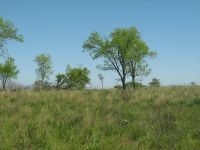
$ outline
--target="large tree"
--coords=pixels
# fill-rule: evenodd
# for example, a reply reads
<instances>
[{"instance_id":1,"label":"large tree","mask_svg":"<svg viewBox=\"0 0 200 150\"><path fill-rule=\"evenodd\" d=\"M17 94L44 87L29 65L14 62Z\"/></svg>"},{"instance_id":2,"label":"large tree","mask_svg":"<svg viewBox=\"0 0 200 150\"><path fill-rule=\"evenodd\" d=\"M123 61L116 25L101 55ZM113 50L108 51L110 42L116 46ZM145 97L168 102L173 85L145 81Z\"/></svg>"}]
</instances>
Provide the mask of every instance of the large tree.
<instances>
[{"instance_id":1,"label":"large tree","mask_svg":"<svg viewBox=\"0 0 200 150\"><path fill-rule=\"evenodd\" d=\"M149 67L148 68L148 64L145 60L146 57L152 58L156 56L156 52L150 50L146 43L141 39L140 34L136 28L134 27L133 27L126 31L125 31L129 40L126 41L129 53L128 56L128 72L132 79L132 83L134 88L135 88L135 79L138 75L139 77L143 76L147 76L150 72L151 71Z\"/></svg>"},{"instance_id":2,"label":"large tree","mask_svg":"<svg viewBox=\"0 0 200 150\"><path fill-rule=\"evenodd\" d=\"M117 72L120 78L120 80L122 84L123 89L126 89L126 80L127 76L131 75L134 84L136 75L140 75L144 74L143 70L147 71L147 65L144 65L144 59L146 56L150 56L154 54L152 53L146 45L141 39L139 33L135 27L131 27L129 28L118 28L111 32L109 36L104 38L99 35L99 33L95 32L91 33L91 34L88 39L84 42L83 47L85 51L89 52L90 56L94 59L101 58L103 58L104 62L103 65L100 65L97 67L103 70L111 70Z\"/></svg>"},{"instance_id":3,"label":"large tree","mask_svg":"<svg viewBox=\"0 0 200 150\"><path fill-rule=\"evenodd\" d=\"M41 54L37 56L36 56L34 60L37 65L36 73L37 75L37 81L40 81L42 87L46 86L45 85L46 82L47 84L50 75L53 73L52 66L52 62L51 58L49 54Z\"/></svg>"},{"instance_id":4,"label":"large tree","mask_svg":"<svg viewBox=\"0 0 200 150\"><path fill-rule=\"evenodd\" d=\"M24 41L23 40L23 38L21 34L18 34L18 30L14 27L13 23L9 22L11 21L5 20L1 17L0 18L0 53L1 57L6 51L6 47L5 46L8 41L13 40L20 42Z\"/></svg>"},{"instance_id":5,"label":"large tree","mask_svg":"<svg viewBox=\"0 0 200 150\"><path fill-rule=\"evenodd\" d=\"M114 40L116 35L115 36L116 29L115 31L111 33L110 38L103 38L96 32L91 33L90 37L84 42L83 47L86 51L88 51L91 56L93 59L102 58L104 59L104 64L97 67L101 69L102 70L109 70L116 71L118 74L122 83L124 89L126 88L125 84L126 80L126 74L127 76L126 69L126 50L120 48L119 45L116 45Z\"/></svg>"},{"instance_id":6,"label":"large tree","mask_svg":"<svg viewBox=\"0 0 200 150\"><path fill-rule=\"evenodd\" d=\"M7 82L11 79L14 78L16 78L19 72L19 69L18 71L16 64L15 66L14 59L10 57L6 59L5 62L6 63L1 63L0 66L0 79L2 83L2 87L4 91L5 90Z\"/></svg>"}]
</instances>

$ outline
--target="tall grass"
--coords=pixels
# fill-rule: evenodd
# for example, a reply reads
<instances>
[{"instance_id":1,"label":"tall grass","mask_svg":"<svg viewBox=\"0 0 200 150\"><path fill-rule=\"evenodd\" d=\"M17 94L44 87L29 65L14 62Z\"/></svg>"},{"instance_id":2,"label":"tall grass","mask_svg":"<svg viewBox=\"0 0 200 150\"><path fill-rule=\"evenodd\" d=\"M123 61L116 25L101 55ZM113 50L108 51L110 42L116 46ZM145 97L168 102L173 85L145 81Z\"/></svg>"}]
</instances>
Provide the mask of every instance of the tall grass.
<instances>
[{"instance_id":1,"label":"tall grass","mask_svg":"<svg viewBox=\"0 0 200 150\"><path fill-rule=\"evenodd\" d=\"M184 149L198 150L200 146L200 87L167 87L163 88L142 88L135 91L130 90L127 92L128 96L128 100L123 102L120 90L106 90L100 91L96 90L80 91L20 91L8 91L0 93L0 149L20 149L18 150L27 149L33 150L44 149L60 150L63 149L81 149L85 150L112 149L154 149L158 150L163 149L169 150L178 149Z\"/></svg>"}]
</instances>

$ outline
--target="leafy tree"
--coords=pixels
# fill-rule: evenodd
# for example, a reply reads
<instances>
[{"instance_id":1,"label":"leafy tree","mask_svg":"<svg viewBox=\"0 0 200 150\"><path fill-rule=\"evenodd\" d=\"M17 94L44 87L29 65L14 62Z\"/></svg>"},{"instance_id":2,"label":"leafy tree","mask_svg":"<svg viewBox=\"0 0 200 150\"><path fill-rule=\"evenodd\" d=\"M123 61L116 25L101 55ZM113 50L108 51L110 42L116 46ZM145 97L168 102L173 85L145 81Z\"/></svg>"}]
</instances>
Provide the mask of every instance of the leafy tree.
<instances>
[{"instance_id":1,"label":"leafy tree","mask_svg":"<svg viewBox=\"0 0 200 150\"><path fill-rule=\"evenodd\" d=\"M100 58L100 57L104 59L104 64L97 67L101 69L102 70L107 70L116 71L118 74L122 83L123 89L127 88L126 87L125 85L126 79L126 74L127 76L126 69L126 54L124 49L120 49L118 45L115 45L113 40L115 37L115 32L117 32L118 31L114 31L114 32L110 34L110 38L105 38L100 37L99 33L95 32L91 33L90 37L84 42L83 47L86 51L88 51L92 58L95 59Z\"/></svg>"},{"instance_id":2,"label":"leafy tree","mask_svg":"<svg viewBox=\"0 0 200 150\"><path fill-rule=\"evenodd\" d=\"M89 70L86 68L81 67L73 68L71 68L68 64L66 71L66 87L69 89L81 89L85 88L86 84L88 84L90 81L89 74Z\"/></svg>"},{"instance_id":3,"label":"leafy tree","mask_svg":"<svg viewBox=\"0 0 200 150\"><path fill-rule=\"evenodd\" d=\"M20 42L23 42L23 38L21 34L18 34L18 30L14 27L13 23L9 22L11 21L5 20L1 17L0 18L0 52L1 50L0 54L2 57L3 53L4 55L6 51L6 47L5 46L8 41L13 40Z\"/></svg>"},{"instance_id":4,"label":"leafy tree","mask_svg":"<svg viewBox=\"0 0 200 150\"><path fill-rule=\"evenodd\" d=\"M17 70L17 67L14 62L15 60L11 57L9 57L9 59L8 57L3 65L1 62L0 67L0 79L2 83L2 87L4 91L6 87L6 85L8 81L9 80L13 78L16 78L19 72L19 70Z\"/></svg>"},{"instance_id":5,"label":"leafy tree","mask_svg":"<svg viewBox=\"0 0 200 150\"><path fill-rule=\"evenodd\" d=\"M146 76L150 73L151 70L149 69L148 64L144 59L147 57L149 57L151 58L156 56L156 52L151 51L144 41L141 39L140 34L136 28L134 27L130 27L132 28L125 29L121 29L119 30L120 34L118 35L121 42L124 43L124 49L127 49L127 55L128 69L128 73L132 78L132 85L135 89L135 78L139 76L139 77Z\"/></svg>"},{"instance_id":6,"label":"leafy tree","mask_svg":"<svg viewBox=\"0 0 200 150\"><path fill-rule=\"evenodd\" d=\"M101 82L102 90L103 88L103 80L104 78L102 74L98 74L98 76Z\"/></svg>"},{"instance_id":7,"label":"leafy tree","mask_svg":"<svg viewBox=\"0 0 200 150\"><path fill-rule=\"evenodd\" d=\"M40 81L42 87L46 86L45 85L46 82L47 84L50 75L53 73L52 68L52 62L51 58L49 54L41 54L37 56L36 57L34 60L38 67L37 67L36 71L37 77L39 82Z\"/></svg>"},{"instance_id":8,"label":"leafy tree","mask_svg":"<svg viewBox=\"0 0 200 150\"><path fill-rule=\"evenodd\" d=\"M91 33L91 34L88 39L84 42L83 47L85 51L89 52L90 56L94 59L101 58L103 58L104 62L103 65L100 65L97 67L103 70L109 70L117 72L120 78L120 80L122 84L123 89L126 89L126 79L128 75L132 75L133 82L135 82L135 77L138 75L147 74L142 71L147 71L146 67L145 69L143 68L147 66L148 65L144 65L144 60L145 56L149 56L154 54L152 53L146 45L140 38L140 37L139 33L135 27L132 27L127 29L125 28L118 28L114 30L114 31L110 33L109 37L104 38L99 35L99 33L95 32Z\"/></svg>"},{"instance_id":9,"label":"leafy tree","mask_svg":"<svg viewBox=\"0 0 200 150\"><path fill-rule=\"evenodd\" d=\"M85 88L86 84L88 84L90 81L89 74L89 70L87 68L79 67L75 68L71 68L70 64L69 66L68 64L65 75L60 73L56 75L56 83L55 87L57 88L66 89L81 89Z\"/></svg>"},{"instance_id":10,"label":"leafy tree","mask_svg":"<svg viewBox=\"0 0 200 150\"><path fill-rule=\"evenodd\" d=\"M66 88L66 84L67 80L66 74L62 74L60 73L56 75L56 83L55 87L58 88Z\"/></svg>"},{"instance_id":11,"label":"leafy tree","mask_svg":"<svg viewBox=\"0 0 200 150\"><path fill-rule=\"evenodd\" d=\"M160 85L160 79L154 78L153 78L151 82L150 81L149 85L155 87L159 87Z\"/></svg>"}]
</instances>

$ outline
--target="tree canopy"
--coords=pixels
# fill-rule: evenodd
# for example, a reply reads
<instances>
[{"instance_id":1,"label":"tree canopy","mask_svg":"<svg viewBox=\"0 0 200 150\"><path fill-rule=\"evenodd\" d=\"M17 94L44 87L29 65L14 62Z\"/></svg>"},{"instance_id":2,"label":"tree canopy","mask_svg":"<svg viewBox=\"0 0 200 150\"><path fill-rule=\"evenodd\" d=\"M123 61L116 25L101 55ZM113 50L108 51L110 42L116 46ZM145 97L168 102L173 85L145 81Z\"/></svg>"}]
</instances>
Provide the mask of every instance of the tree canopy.
<instances>
[{"instance_id":1,"label":"tree canopy","mask_svg":"<svg viewBox=\"0 0 200 150\"><path fill-rule=\"evenodd\" d=\"M84 43L83 45L84 51L87 51L93 59L102 58L103 58L104 62L103 65L98 65L98 68L102 70L109 70L117 72L120 78L122 85L123 89L127 88L126 87L126 80L127 76L132 76L132 80L133 84L135 81L135 77L141 75L148 74L149 71L147 63L144 63L144 58L148 56L154 56L155 52L151 51L146 44L140 37L140 33L138 31L135 27L132 27L128 28L117 28L106 37L105 38L101 37L99 33L94 31Z\"/></svg>"},{"instance_id":2,"label":"tree canopy","mask_svg":"<svg viewBox=\"0 0 200 150\"><path fill-rule=\"evenodd\" d=\"M16 78L19 72L19 69L18 71L16 64L15 66L14 59L11 57L10 57L6 59L5 63L1 63L0 66L0 79L2 83L2 87L4 91L5 90L7 82L9 82L7 81L13 78Z\"/></svg>"},{"instance_id":3,"label":"tree canopy","mask_svg":"<svg viewBox=\"0 0 200 150\"><path fill-rule=\"evenodd\" d=\"M4 20L1 16L0 18L0 52L1 50L0 54L2 55L6 52L6 48L5 46L8 41L13 40L20 42L23 42L23 38L21 34L18 34L18 28L17 30L14 26L14 24L7 20Z\"/></svg>"},{"instance_id":4,"label":"tree canopy","mask_svg":"<svg viewBox=\"0 0 200 150\"><path fill-rule=\"evenodd\" d=\"M48 54L41 54L37 56L36 56L34 60L37 65L36 73L37 75L37 80L40 81L40 82L44 88L45 84L46 82L47 84L50 75L53 73L52 65L52 61L50 55Z\"/></svg>"},{"instance_id":5,"label":"tree canopy","mask_svg":"<svg viewBox=\"0 0 200 150\"><path fill-rule=\"evenodd\" d=\"M70 64L69 66L68 64L66 71L66 73L65 74L61 74L59 73L56 77L56 86L57 88L74 89L84 89L89 82L90 82L89 73L90 73L88 69L84 67L71 68Z\"/></svg>"}]
</instances>

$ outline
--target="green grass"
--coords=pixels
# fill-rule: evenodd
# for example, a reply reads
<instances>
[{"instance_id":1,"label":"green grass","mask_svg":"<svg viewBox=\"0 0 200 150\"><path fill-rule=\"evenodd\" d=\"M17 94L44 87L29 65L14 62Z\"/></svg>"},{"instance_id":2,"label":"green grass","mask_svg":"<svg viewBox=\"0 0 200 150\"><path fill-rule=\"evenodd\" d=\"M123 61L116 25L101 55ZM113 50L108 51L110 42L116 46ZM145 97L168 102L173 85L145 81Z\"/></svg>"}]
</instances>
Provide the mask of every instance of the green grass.
<instances>
[{"instance_id":1,"label":"green grass","mask_svg":"<svg viewBox=\"0 0 200 150\"><path fill-rule=\"evenodd\" d=\"M17 149L21 150L25 149L32 150L46 149L59 150L67 149L74 150L78 149L89 150L107 150L140 149L171 150L175 149L192 150L198 150L200 146L200 87L167 87L163 88L147 88L137 89L134 93L131 89L126 92L126 96L129 100L123 101L119 90L111 90L97 91L93 90L89 91L9 91L0 93L0 149L4 150Z\"/></svg>"}]
</instances>

